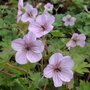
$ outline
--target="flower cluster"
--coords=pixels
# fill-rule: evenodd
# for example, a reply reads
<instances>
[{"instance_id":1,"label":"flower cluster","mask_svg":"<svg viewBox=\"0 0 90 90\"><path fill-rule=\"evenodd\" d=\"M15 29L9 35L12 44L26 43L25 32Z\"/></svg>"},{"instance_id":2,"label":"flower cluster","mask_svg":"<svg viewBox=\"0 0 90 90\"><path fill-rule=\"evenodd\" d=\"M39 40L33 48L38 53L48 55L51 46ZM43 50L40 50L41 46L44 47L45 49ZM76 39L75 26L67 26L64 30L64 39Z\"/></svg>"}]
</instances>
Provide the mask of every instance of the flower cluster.
<instances>
[{"instance_id":1,"label":"flower cluster","mask_svg":"<svg viewBox=\"0 0 90 90\"><path fill-rule=\"evenodd\" d=\"M44 6L44 11L40 16L38 13L38 9L36 6L35 8L27 2L24 7L23 2L23 0L19 0L18 5L18 9L17 22L21 21L25 23L26 22L30 23L29 24L28 29L28 34L27 34L22 38L18 38L20 39L13 40L11 45L14 50L17 51L15 58L16 62L20 64L27 64L28 62L35 63L41 60L43 55L42 56L42 52L44 51L44 45L42 41L40 40L41 38L42 37L52 31L54 27L53 24L55 21L55 17L51 14L50 14L53 9L54 6L52 4L48 3ZM46 67L43 72L43 75L47 78L52 78L53 80L55 88L56 87L60 87L64 83L71 82L69 81L73 78L73 74L72 70L71 70L74 65L74 63L71 57L69 56L64 56L60 53L56 53L52 55L49 60L49 64ZM82 34L74 33L71 38L69 42L65 45L68 47L69 51L71 47L75 47L77 45L84 47L85 45L85 40L86 38L84 34ZM68 15L64 17L63 16L62 21L63 21L65 26L74 26L75 22L76 22L76 18L71 16L72 15Z\"/></svg>"}]
</instances>

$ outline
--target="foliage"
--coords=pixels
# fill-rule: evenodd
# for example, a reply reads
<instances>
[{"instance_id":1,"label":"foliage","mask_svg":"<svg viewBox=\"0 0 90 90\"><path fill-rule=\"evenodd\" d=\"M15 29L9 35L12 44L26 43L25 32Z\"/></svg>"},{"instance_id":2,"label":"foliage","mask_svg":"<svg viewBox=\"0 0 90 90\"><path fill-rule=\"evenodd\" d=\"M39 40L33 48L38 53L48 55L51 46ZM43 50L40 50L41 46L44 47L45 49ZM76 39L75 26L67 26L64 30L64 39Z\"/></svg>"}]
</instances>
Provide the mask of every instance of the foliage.
<instances>
[{"instance_id":1,"label":"foliage","mask_svg":"<svg viewBox=\"0 0 90 90\"><path fill-rule=\"evenodd\" d=\"M84 9L84 5L87 5L90 9L89 4L90 6L90 0L65 0L71 3L70 5L67 5L67 9L64 5L68 3L66 3L59 0L50 0L53 5L57 5L58 9L60 9L59 14L57 9L55 9L57 12L58 13L54 15L56 19L56 21L53 25L54 27L53 31L46 35L45 38L42 38L44 42L45 42L47 47L47 51L43 52L44 56L43 57L44 60L45 61L34 64L29 63L26 65L20 65L15 62L15 52L12 50L11 45L11 41L15 39L23 36L27 31L27 27L28 23L24 23L20 22L18 24L16 23L17 9L17 0L9 0L7 4L5 2L4 5L0 5L0 90L52 90L67 90L68 86L70 89L71 90L89 90L90 84L89 79L90 81L90 29L89 31L90 25L90 12L86 12ZM72 57L74 61L74 65L73 70L75 72L75 76L73 80L68 84L65 86L64 84L63 86L59 88L55 88L53 85L52 80L49 80L43 77L42 72L48 61L49 57L56 52L60 52L64 54L62 55L68 55ZM78 46L73 48L69 51L66 47L66 43L70 40L72 34L76 32L79 33L84 33L86 36L87 37L86 42L86 46L83 48ZM68 14L69 14L77 18L75 26L69 27L65 27L62 21L62 18ZM82 76L86 78L81 80ZM40 64L42 63L46 63L45 65ZM63 5L63 6L64 7L60 7L60 5ZM28 1L32 2L31 0ZM35 0L36 2L38 1L36 0ZM87 74L87 76L84 75ZM87 80L86 82L84 81Z\"/></svg>"}]
</instances>

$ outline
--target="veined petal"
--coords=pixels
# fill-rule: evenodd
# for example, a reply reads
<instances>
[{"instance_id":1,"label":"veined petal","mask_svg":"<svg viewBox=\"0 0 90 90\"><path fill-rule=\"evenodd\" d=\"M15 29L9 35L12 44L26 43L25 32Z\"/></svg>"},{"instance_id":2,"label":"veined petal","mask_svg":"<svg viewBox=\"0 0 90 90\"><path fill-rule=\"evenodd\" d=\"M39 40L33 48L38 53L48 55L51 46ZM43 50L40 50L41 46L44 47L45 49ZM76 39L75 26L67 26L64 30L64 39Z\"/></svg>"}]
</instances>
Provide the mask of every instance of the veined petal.
<instances>
[{"instance_id":1,"label":"veined petal","mask_svg":"<svg viewBox=\"0 0 90 90\"><path fill-rule=\"evenodd\" d=\"M26 43L30 43L36 40L36 37L34 33L32 32L27 32L29 33L25 35L23 39Z\"/></svg>"},{"instance_id":2,"label":"veined petal","mask_svg":"<svg viewBox=\"0 0 90 90\"><path fill-rule=\"evenodd\" d=\"M67 69L61 69L61 72L59 74L59 78L64 82L70 82L70 81L73 77L73 72L71 70Z\"/></svg>"},{"instance_id":3,"label":"veined petal","mask_svg":"<svg viewBox=\"0 0 90 90\"><path fill-rule=\"evenodd\" d=\"M53 78L54 86L57 87L58 87L62 86L62 82L58 73L54 73Z\"/></svg>"},{"instance_id":4,"label":"veined petal","mask_svg":"<svg viewBox=\"0 0 90 90\"><path fill-rule=\"evenodd\" d=\"M22 51L24 49L25 43L23 39L19 38L20 39L13 40L11 44L12 48L16 51Z\"/></svg>"},{"instance_id":5,"label":"veined petal","mask_svg":"<svg viewBox=\"0 0 90 90\"><path fill-rule=\"evenodd\" d=\"M32 13L34 18L37 16L38 12L37 8L33 8Z\"/></svg>"},{"instance_id":6,"label":"veined petal","mask_svg":"<svg viewBox=\"0 0 90 90\"><path fill-rule=\"evenodd\" d=\"M28 30L34 33L37 38L39 38L43 36L44 35L44 31L42 31L42 29L40 25L38 24L40 23L33 22L31 25L30 24L28 29L30 29Z\"/></svg>"},{"instance_id":7,"label":"veined petal","mask_svg":"<svg viewBox=\"0 0 90 90\"><path fill-rule=\"evenodd\" d=\"M38 25L44 25L46 22L46 18L44 14L37 16L36 21L38 23L40 24Z\"/></svg>"},{"instance_id":8,"label":"veined petal","mask_svg":"<svg viewBox=\"0 0 90 90\"><path fill-rule=\"evenodd\" d=\"M30 18L28 14L26 13L24 13L21 18L21 21L24 22L28 22Z\"/></svg>"},{"instance_id":9,"label":"veined petal","mask_svg":"<svg viewBox=\"0 0 90 90\"><path fill-rule=\"evenodd\" d=\"M44 46L42 42L43 41L37 40L33 42L32 41L32 46L31 50L36 53L40 53L43 52L44 48Z\"/></svg>"},{"instance_id":10,"label":"veined petal","mask_svg":"<svg viewBox=\"0 0 90 90\"><path fill-rule=\"evenodd\" d=\"M36 53L29 51L28 51L26 55L29 62L30 60L31 63L35 63L41 60L42 56L42 54L40 53Z\"/></svg>"},{"instance_id":11,"label":"veined petal","mask_svg":"<svg viewBox=\"0 0 90 90\"><path fill-rule=\"evenodd\" d=\"M62 54L58 53L56 53L52 55L49 60L49 64L52 65L58 64L60 62L62 57L63 57Z\"/></svg>"},{"instance_id":12,"label":"veined petal","mask_svg":"<svg viewBox=\"0 0 90 90\"><path fill-rule=\"evenodd\" d=\"M53 75L53 67L50 65L46 65L48 66L44 69L43 74L46 78L51 78Z\"/></svg>"},{"instance_id":13,"label":"veined petal","mask_svg":"<svg viewBox=\"0 0 90 90\"><path fill-rule=\"evenodd\" d=\"M55 17L52 15L48 13L45 14L45 15L47 23L49 24L53 24L55 21Z\"/></svg>"},{"instance_id":14,"label":"veined petal","mask_svg":"<svg viewBox=\"0 0 90 90\"><path fill-rule=\"evenodd\" d=\"M17 63L22 64L27 64L28 62L27 58L26 57L26 52L24 51L19 51L21 52L17 52L15 58Z\"/></svg>"},{"instance_id":15,"label":"veined petal","mask_svg":"<svg viewBox=\"0 0 90 90\"><path fill-rule=\"evenodd\" d=\"M28 13L31 12L31 11L33 8L34 7L27 2L24 8L26 9L24 10Z\"/></svg>"},{"instance_id":16,"label":"veined petal","mask_svg":"<svg viewBox=\"0 0 90 90\"><path fill-rule=\"evenodd\" d=\"M67 68L71 69L74 65L74 63L71 57L69 56L64 56L62 59L60 64L61 68Z\"/></svg>"},{"instance_id":17,"label":"veined petal","mask_svg":"<svg viewBox=\"0 0 90 90\"><path fill-rule=\"evenodd\" d=\"M54 26L50 25L46 27L48 28L44 31L41 31L42 35L41 36L48 34L49 32L53 30L53 27Z\"/></svg>"},{"instance_id":18,"label":"veined petal","mask_svg":"<svg viewBox=\"0 0 90 90\"><path fill-rule=\"evenodd\" d=\"M21 9L23 6L23 0L19 0L18 3L18 9Z\"/></svg>"}]
</instances>

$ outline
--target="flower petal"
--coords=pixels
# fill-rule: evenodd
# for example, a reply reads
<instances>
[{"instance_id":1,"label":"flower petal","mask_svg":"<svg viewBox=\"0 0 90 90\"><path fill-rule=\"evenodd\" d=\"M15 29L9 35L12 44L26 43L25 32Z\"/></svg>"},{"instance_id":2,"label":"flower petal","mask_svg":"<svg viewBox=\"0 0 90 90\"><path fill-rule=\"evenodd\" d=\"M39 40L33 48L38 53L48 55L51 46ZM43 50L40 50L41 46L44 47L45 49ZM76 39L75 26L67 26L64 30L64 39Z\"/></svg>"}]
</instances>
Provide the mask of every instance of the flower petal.
<instances>
[{"instance_id":1,"label":"flower petal","mask_svg":"<svg viewBox=\"0 0 90 90\"><path fill-rule=\"evenodd\" d=\"M71 69L74 65L74 63L71 57L69 56L64 56L62 59L60 64L61 68L67 68Z\"/></svg>"},{"instance_id":2,"label":"flower petal","mask_svg":"<svg viewBox=\"0 0 90 90\"><path fill-rule=\"evenodd\" d=\"M27 55L27 59L32 63L35 63L41 60L42 56L42 54L40 53L36 53L29 51L28 50L26 57Z\"/></svg>"},{"instance_id":3,"label":"flower petal","mask_svg":"<svg viewBox=\"0 0 90 90\"><path fill-rule=\"evenodd\" d=\"M24 13L21 18L21 21L24 22L28 22L30 18L28 14L26 13Z\"/></svg>"},{"instance_id":4,"label":"flower petal","mask_svg":"<svg viewBox=\"0 0 90 90\"><path fill-rule=\"evenodd\" d=\"M55 17L54 16L49 14L48 12L46 15L46 19L48 24L53 24L55 21Z\"/></svg>"},{"instance_id":5,"label":"flower petal","mask_svg":"<svg viewBox=\"0 0 90 90\"><path fill-rule=\"evenodd\" d=\"M23 39L26 43L30 43L36 40L36 37L34 33L32 32L27 32L29 33L25 35Z\"/></svg>"},{"instance_id":6,"label":"flower petal","mask_svg":"<svg viewBox=\"0 0 90 90\"><path fill-rule=\"evenodd\" d=\"M44 6L46 12L47 11L52 11L53 9L53 4L49 3L48 3Z\"/></svg>"},{"instance_id":7,"label":"flower petal","mask_svg":"<svg viewBox=\"0 0 90 90\"><path fill-rule=\"evenodd\" d=\"M33 8L32 13L34 19L37 15L38 13L38 12L37 8Z\"/></svg>"},{"instance_id":8,"label":"flower petal","mask_svg":"<svg viewBox=\"0 0 90 90\"><path fill-rule=\"evenodd\" d=\"M58 87L62 86L62 82L58 73L54 73L53 78L54 86L57 87Z\"/></svg>"},{"instance_id":9,"label":"flower petal","mask_svg":"<svg viewBox=\"0 0 90 90\"><path fill-rule=\"evenodd\" d=\"M49 14L50 13L42 13L44 14L40 15L36 18L36 22L37 22L41 25L47 24L50 25L54 23L55 19L55 17L54 16Z\"/></svg>"},{"instance_id":10,"label":"flower petal","mask_svg":"<svg viewBox=\"0 0 90 90\"><path fill-rule=\"evenodd\" d=\"M69 50L71 47L75 47L76 45L76 43L72 40L70 40L66 45L68 48Z\"/></svg>"},{"instance_id":11,"label":"flower petal","mask_svg":"<svg viewBox=\"0 0 90 90\"><path fill-rule=\"evenodd\" d=\"M21 9L23 6L23 0L19 0L18 3L18 9Z\"/></svg>"},{"instance_id":12,"label":"flower petal","mask_svg":"<svg viewBox=\"0 0 90 90\"><path fill-rule=\"evenodd\" d=\"M68 18L71 18L71 15L66 15L68 16L64 16L62 19L62 21L66 22Z\"/></svg>"},{"instance_id":13,"label":"flower petal","mask_svg":"<svg viewBox=\"0 0 90 90\"><path fill-rule=\"evenodd\" d=\"M17 63L22 64L27 64L28 62L26 56L26 52L24 51L20 51L22 52L17 52L15 58Z\"/></svg>"},{"instance_id":14,"label":"flower petal","mask_svg":"<svg viewBox=\"0 0 90 90\"><path fill-rule=\"evenodd\" d=\"M85 34L79 34L78 39L81 40L86 40L86 38Z\"/></svg>"},{"instance_id":15,"label":"flower petal","mask_svg":"<svg viewBox=\"0 0 90 90\"><path fill-rule=\"evenodd\" d=\"M39 23L33 22L33 23L29 25L28 30L29 28L29 31L33 32L37 38L39 38L48 33L53 29L53 26L52 25L48 25L44 28L46 28L43 32L42 28Z\"/></svg>"},{"instance_id":16,"label":"flower petal","mask_svg":"<svg viewBox=\"0 0 90 90\"><path fill-rule=\"evenodd\" d=\"M64 82L70 82L70 81L73 77L73 72L71 70L67 69L61 69L61 72L59 74L60 79Z\"/></svg>"},{"instance_id":17,"label":"flower petal","mask_svg":"<svg viewBox=\"0 0 90 90\"><path fill-rule=\"evenodd\" d=\"M51 78L53 75L53 67L50 65L46 65L48 66L44 69L43 73L46 78Z\"/></svg>"},{"instance_id":18,"label":"flower petal","mask_svg":"<svg viewBox=\"0 0 90 90\"><path fill-rule=\"evenodd\" d=\"M46 19L45 14L44 14L37 16L36 21L39 25L44 25L46 23Z\"/></svg>"},{"instance_id":19,"label":"flower petal","mask_svg":"<svg viewBox=\"0 0 90 90\"><path fill-rule=\"evenodd\" d=\"M76 23L71 21L69 24L71 26L72 26Z\"/></svg>"},{"instance_id":20,"label":"flower petal","mask_svg":"<svg viewBox=\"0 0 90 90\"><path fill-rule=\"evenodd\" d=\"M77 33L75 33L73 34L71 39L76 39L77 38L79 34Z\"/></svg>"},{"instance_id":21,"label":"flower petal","mask_svg":"<svg viewBox=\"0 0 90 90\"><path fill-rule=\"evenodd\" d=\"M42 42L43 41L38 40L33 42L32 43L32 51L36 53L40 53L43 52L44 48L44 46Z\"/></svg>"},{"instance_id":22,"label":"flower petal","mask_svg":"<svg viewBox=\"0 0 90 90\"><path fill-rule=\"evenodd\" d=\"M86 43L84 42L86 41L81 41L83 40L79 41L81 40L77 41L77 45L82 46L80 47L84 47Z\"/></svg>"},{"instance_id":23,"label":"flower petal","mask_svg":"<svg viewBox=\"0 0 90 90\"><path fill-rule=\"evenodd\" d=\"M60 62L62 57L63 57L62 54L58 53L56 53L52 55L49 60L49 64L54 65Z\"/></svg>"},{"instance_id":24,"label":"flower petal","mask_svg":"<svg viewBox=\"0 0 90 90\"><path fill-rule=\"evenodd\" d=\"M65 22L64 24L65 26L69 26L70 24L70 22Z\"/></svg>"},{"instance_id":25,"label":"flower petal","mask_svg":"<svg viewBox=\"0 0 90 90\"><path fill-rule=\"evenodd\" d=\"M75 24L76 19L77 18L73 17L71 18L71 22L74 22Z\"/></svg>"},{"instance_id":26,"label":"flower petal","mask_svg":"<svg viewBox=\"0 0 90 90\"><path fill-rule=\"evenodd\" d=\"M18 9L18 13L16 19L17 17L17 23L21 20L22 16L22 11Z\"/></svg>"},{"instance_id":27,"label":"flower petal","mask_svg":"<svg viewBox=\"0 0 90 90\"><path fill-rule=\"evenodd\" d=\"M13 40L11 44L12 48L16 51L20 51L24 49L24 47L25 43L23 39L19 38L20 39Z\"/></svg>"},{"instance_id":28,"label":"flower petal","mask_svg":"<svg viewBox=\"0 0 90 90\"><path fill-rule=\"evenodd\" d=\"M26 9L24 10L28 13L31 12L31 11L33 8L34 7L27 2L24 8Z\"/></svg>"}]
</instances>

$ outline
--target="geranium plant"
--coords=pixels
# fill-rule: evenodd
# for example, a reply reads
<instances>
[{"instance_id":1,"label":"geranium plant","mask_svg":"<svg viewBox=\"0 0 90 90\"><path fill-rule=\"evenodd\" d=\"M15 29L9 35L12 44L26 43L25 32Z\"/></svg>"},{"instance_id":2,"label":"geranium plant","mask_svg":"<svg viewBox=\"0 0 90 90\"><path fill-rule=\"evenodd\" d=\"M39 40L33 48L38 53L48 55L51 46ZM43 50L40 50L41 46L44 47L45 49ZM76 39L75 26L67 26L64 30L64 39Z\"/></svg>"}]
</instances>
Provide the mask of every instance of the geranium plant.
<instances>
[{"instance_id":1,"label":"geranium plant","mask_svg":"<svg viewBox=\"0 0 90 90\"><path fill-rule=\"evenodd\" d=\"M90 16L89 7L90 1L88 0L84 1L84 0L35 0L24 0L26 1L20 0L11 0L5 3L1 2L0 11L1 12L0 17L0 61L1 59L0 66L0 83L0 90L54 90L89 90L90 84L90 29L89 31L90 24Z\"/></svg>"}]
</instances>

